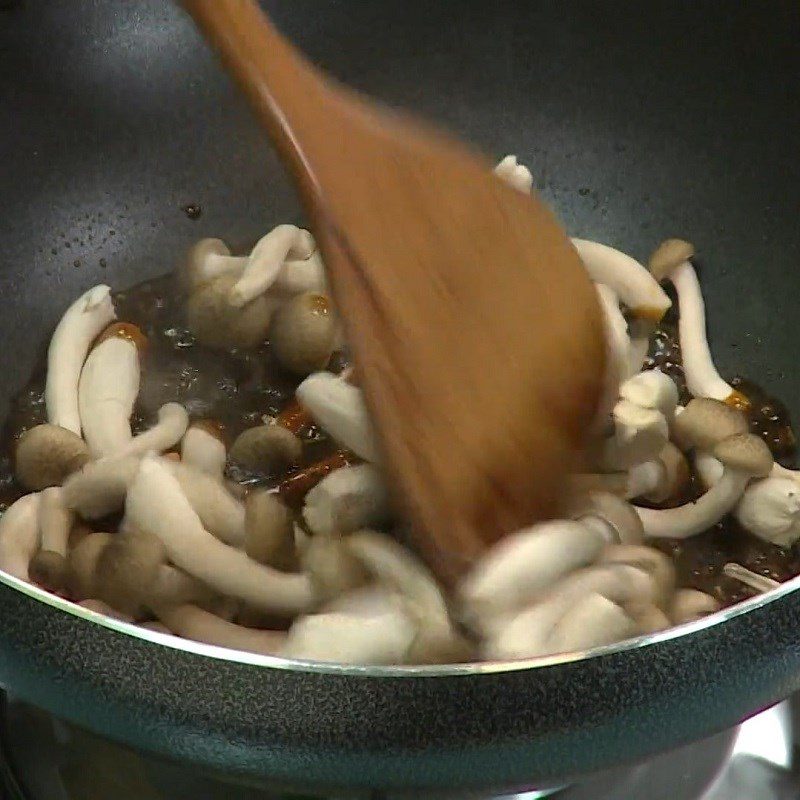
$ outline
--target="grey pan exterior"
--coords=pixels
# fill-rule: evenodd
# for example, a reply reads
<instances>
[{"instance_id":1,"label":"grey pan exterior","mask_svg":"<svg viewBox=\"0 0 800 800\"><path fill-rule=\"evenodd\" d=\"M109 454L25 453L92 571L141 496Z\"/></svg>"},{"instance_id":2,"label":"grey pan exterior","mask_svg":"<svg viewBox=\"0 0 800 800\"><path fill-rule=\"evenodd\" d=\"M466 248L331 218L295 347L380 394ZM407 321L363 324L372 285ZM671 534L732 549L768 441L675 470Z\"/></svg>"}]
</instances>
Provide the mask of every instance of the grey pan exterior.
<instances>
[{"instance_id":1,"label":"grey pan exterior","mask_svg":"<svg viewBox=\"0 0 800 800\"><path fill-rule=\"evenodd\" d=\"M276 0L267 4L280 24L312 57L340 78L389 102L418 109L499 157L513 151L534 168L538 187L574 233L610 242L642 258L661 237L679 234L696 242L701 253L714 353L723 374L744 370L800 412L795 320L800 289L800 6L795 2L565 2L354 0ZM293 786L496 787L547 781L637 757L718 730L797 689L800 681L799 601L791 588L733 616L645 646L560 664L432 674L351 672L241 662L198 648L176 649L96 624L0 583L0 683L57 714L132 745L211 768ZM25 0L0 7L0 248L0 410L23 383L63 307L87 287L102 280L120 288L163 272L197 237L222 236L235 244L253 240L272 223L301 219L292 191L253 121L185 19L167 1ZM204 212L193 222L180 209L197 202Z\"/></svg>"}]
</instances>

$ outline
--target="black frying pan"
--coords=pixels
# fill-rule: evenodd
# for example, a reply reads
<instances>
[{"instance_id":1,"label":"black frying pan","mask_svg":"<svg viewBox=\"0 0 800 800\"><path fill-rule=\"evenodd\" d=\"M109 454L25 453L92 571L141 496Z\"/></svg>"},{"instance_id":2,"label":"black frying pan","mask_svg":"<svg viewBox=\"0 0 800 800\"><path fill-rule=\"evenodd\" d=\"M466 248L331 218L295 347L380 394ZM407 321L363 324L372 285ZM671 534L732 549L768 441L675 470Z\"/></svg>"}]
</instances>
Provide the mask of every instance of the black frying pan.
<instances>
[{"instance_id":1,"label":"black frying pan","mask_svg":"<svg viewBox=\"0 0 800 800\"><path fill-rule=\"evenodd\" d=\"M605 241L642 257L664 236L681 235L699 245L715 356L724 375L744 371L800 411L800 387L794 319L800 280L800 6L795 2L572 2L295 0L269 3L270 12L296 42L331 72L359 88L437 119L497 156L514 151L534 169L539 187L574 233ZM162 646L156 633L132 636L125 626L92 624L35 590L5 579L0 584L0 680L21 696L81 725L138 747L234 774L300 787L498 787L549 781L635 758L709 734L800 688L800 605L793 584L698 624L580 660L440 669L336 669L248 658L188 643L181 649ZM165 271L191 242L206 235L247 242L278 221L297 220L297 203L259 130L186 19L168 2L28 0L0 10L0 294L2 402L22 385L61 310L81 291L100 280L121 287ZM195 222L180 209L192 202L203 208Z\"/></svg>"}]
</instances>

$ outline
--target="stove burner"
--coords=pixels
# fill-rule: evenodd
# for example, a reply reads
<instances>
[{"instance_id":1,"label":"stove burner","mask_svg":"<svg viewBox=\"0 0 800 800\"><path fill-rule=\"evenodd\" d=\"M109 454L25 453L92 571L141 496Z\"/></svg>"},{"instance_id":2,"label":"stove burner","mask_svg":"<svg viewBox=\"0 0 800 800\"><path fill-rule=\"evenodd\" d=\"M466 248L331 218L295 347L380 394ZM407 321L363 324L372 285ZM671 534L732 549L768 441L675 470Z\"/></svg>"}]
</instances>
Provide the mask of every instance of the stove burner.
<instances>
[{"instance_id":1,"label":"stove burner","mask_svg":"<svg viewBox=\"0 0 800 800\"><path fill-rule=\"evenodd\" d=\"M5 800L81 800L89 796L96 800L193 800L304 800L302 794L264 790L198 774L196 769L161 762L62 723L32 706L6 697L0 729L0 792ZM725 731L699 743L688 745L632 767L621 767L581 779L564 788L503 795L493 800L696 800L796 800L800 795L800 765L795 758L795 743L800 741L800 694L764 712L732 730ZM425 796L415 792L386 795L367 793L369 800L408 800ZM468 800L486 800L478 794L470 794ZM457 800L458 795L450 795L448 800Z\"/></svg>"}]
</instances>

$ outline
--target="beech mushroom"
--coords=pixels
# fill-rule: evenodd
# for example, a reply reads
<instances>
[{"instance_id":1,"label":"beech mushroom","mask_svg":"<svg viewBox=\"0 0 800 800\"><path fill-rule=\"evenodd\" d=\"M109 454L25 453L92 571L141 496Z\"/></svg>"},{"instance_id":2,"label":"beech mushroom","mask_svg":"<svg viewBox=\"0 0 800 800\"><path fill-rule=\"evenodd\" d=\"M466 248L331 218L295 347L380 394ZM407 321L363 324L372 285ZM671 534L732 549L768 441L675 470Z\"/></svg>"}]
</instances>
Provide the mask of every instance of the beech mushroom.
<instances>
[{"instance_id":1,"label":"beech mushroom","mask_svg":"<svg viewBox=\"0 0 800 800\"><path fill-rule=\"evenodd\" d=\"M298 563L291 513L276 493L265 490L255 490L248 493L245 502L245 537L244 548L247 555L256 561L283 571L295 570Z\"/></svg>"},{"instance_id":2,"label":"beech mushroom","mask_svg":"<svg viewBox=\"0 0 800 800\"><path fill-rule=\"evenodd\" d=\"M533 177L530 171L525 165L520 163L516 155L507 155L495 166L494 171L496 175L517 190L526 194L530 194L533 183Z\"/></svg>"},{"instance_id":3,"label":"beech mushroom","mask_svg":"<svg viewBox=\"0 0 800 800\"><path fill-rule=\"evenodd\" d=\"M111 534L104 532L97 532L86 535L70 552L68 558L69 573L68 580L68 586L72 596L79 599L88 599L94 597L94 590L95 574L97 562L104 548L110 543L113 538Z\"/></svg>"},{"instance_id":4,"label":"beech mushroom","mask_svg":"<svg viewBox=\"0 0 800 800\"><path fill-rule=\"evenodd\" d=\"M739 581L761 594L765 593L782 585L777 581L766 576L761 575L747 569L741 565L736 563L726 563L723 567L722 574Z\"/></svg>"},{"instance_id":5,"label":"beech mushroom","mask_svg":"<svg viewBox=\"0 0 800 800\"><path fill-rule=\"evenodd\" d=\"M330 299L324 294L310 292L295 296L278 309L274 316L270 330L270 343L277 359L288 370L296 374L305 375L325 367L335 349L337 323Z\"/></svg>"},{"instance_id":6,"label":"beech mushroom","mask_svg":"<svg viewBox=\"0 0 800 800\"><path fill-rule=\"evenodd\" d=\"M670 617L673 624L678 625L696 620L720 610L720 604L715 598L701 591L692 589L681 589L676 592L670 611Z\"/></svg>"},{"instance_id":7,"label":"beech mushroom","mask_svg":"<svg viewBox=\"0 0 800 800\"><path fill-rule=\"evenodd\" d=\"M207 421L193 423L185 433L181 441L181 462L221 480L224 472L227 456L226 447L219 427Z\"/></svg>"},{"instance_id":8,"label":"beech mushroom","mask_svg":"<svg viewBox=\"0 0 800 800\"><path fill-rule=\"evenodd\" d=\"M633 465L653 458L661 451L669 437L667 421L661 412L652 408L645 408L627 400L620 400L615 405L612 414L614 425L614 434L603 442L601 459L602 467L609 470L626 470Z\"/></svg>"},{"instance_id":9,"label":"beech mushroom","mask_svg":"<svg viewBox=\"0 0 800 800\"><path fill-rule=\"evenodd\" d=\"M573 238L572 241L592 280L596 283L608 285L635 317L658 322L670 307L671 303L665 292L649 272L638 262L629 256L615 249L596 242Z\"/></svg>"},{"instance_id":10,"label":"beech mushroom","mask_svg":"<svg viewBox=\"0 0 800 800\"><path fill-rule=\"evenodd\" d=\"M657 325L653 321L639 318L633 318L628 325L628 331L630 339L630 348L629 353L630 357L629 374L636 374L643 370L650 347L650 342Z\"/></svg>"},{"instance_id":11,"label":"beech mushroom","mask_svg":"<svg viewBox=\"0 0 800 800\"><path fill-rule=\"evenodd\" d=\"M654 589L654 594L651 599L651 604L663 608L667 606L675 590L676 582L676 574L674 565L670 558L660 551L641 544L622 544L607 546L601 554L598 563L603 564L626 564L637 568L648 574L652 578Z\"/></svg>"},{"instance_id":12,"label":"beech mushroom","mask_svg":"<svg viewBox=\"0 0 800 800\"><path fill-rule=\"evenodd\" d=\"M779 477L768 477L761 480L755 481L746 488L734 511L735 517L743 527L761 539L782 547L791 547L800 537L800 486L791 479Z\"/></svg>"},{"instance_id":13,"label":"beech mushroom","mask_svg":"<svg viewBox=\"0 0 800 800\"><path fill-rule=\"evenodd\" d=\"M678 390L674 381L667 375L656 369L636 373L621 384L619 391L620 398L631 402L640 407L658 410L670 423L674 417L679 399Z\"/></svg>"},{"instance_id":14,"label":"beech mushroom","mask_svg":"<svg viewBox=\"0 0 800 800\"><path fill-rule=\"evenodd\" d=\"M359 559L346 545L342 537L337 535L318 535L311 538L300 553L300 561L303 569L309 576L313 589L314 596L323 602L329 601L365 584L367 580L367 571Z\"/></svg>"},{"instance_id":15,"label":"beech mushroom","mask_svg":"<svg viewBox=\"0 0 800 800\"><path fill-rule=\"evenodd\" d=\"M182 439L188 427L189 421L189 416L183 405L173 402L168 402L160 407L156 424L131 439L119 452L118 456L141 456L150 452L160 453L173 447Z\"/></svg>"},{"instance_id":16,"label":"beech mushroom","mask_svg":"<svg viewBox=\"0 0 800 800\"><path fill-rule=\"evenodd\" d=\"M676 263L676 259L681 255L694 252L691 244L678 240L668 240L656 250L651 258L651 268L658 280L670 279L677 293L680 312L679 323L679 338L684 371L688 390L694 397L706 397L723 401L735 407L747 408L749 401L721 377L714 364L708 343L706 331L705 305L696 272L688 258Z\"/></svg>"},{"instance_id":17,"label":"beech mushroom","mask_svg":"<svg viewBox=\"0 0 800 800\"><path fill-rule=\"evenodd\" d=\"M547 638L543 651L536 655L544 655L585 650L617 642L636 635L638 631L636 623L620 606L598 593L591 593L577 602L555 625Z\"/></svg>"},{"instance_id":18,"label":"beech mushroom","mask_svg":"<svg viewBox=\"0 0 800 800\"><path fill-rule=\"evenodd\" d=\"M256 426L243 431L234 441L229 454L231 462L249 471L262 473L270 475L284 472L289 466L298 465L302 456L302 441L282 425L270 424Z\"/></svg>"},{"instance_id":19,"label":"beech mushroom","mask_svg":"<svg viewBox=\"0 0 800 800\"><path fill-rule=\"evenodd\" d=\"M628 325L619 306L618 298L611 288L602 284L595 284L596 293L604 318L607 349L607 379L609 391L615 396L620 382L626 379L629 374L630 356L630 339L628 333Z\"/></svg>"},{"instance_id":20,"label":"beech mushroom","mask_svg":"<svg viewBox=\"0 0 800 800\"><path fill-rule=\"evenodd\" d=\"M672 438L676 445L684 451L695 449L701 451L710 452L716 444L724 439L735 435L747 433L749 429L746 417L739 411L718 400L707 398L695 398L676 416L672 426Z\"/></svg>"},{"instance_id":21,"label":"beech mushroom","mask_svg":"<svg viewBox=\"0 0 800 800\"><path fill-rule=\"evenodd\" d=\"M617 544L638 544L642 541L644 533L641 521L633 507L626 501L610 493L602 492L590 492L573 501L568 510L568 516L581 523L605 542Z\"/></svg>"},{"instance_id":22,"label":"beech mushroom","mask_svg":"<svg viewBox=\"0 0 800 800\"><path fill-rule=\"evenodd\" d=\"M15 453L15 474L20 483L27 489L38 491L47 487L60 485L69 475L78 470L90 459L89 449L80 436L65 428L50 424L40 424L24 432L17 443Z\"/></svg>"},{"instance_id":23,"label":"beech mushroom","mask_svg":"<svg viewBox=\"0 0 800 800\"><path fill-rule=\"evenodd\" d=\"M190 248L180 272L181 281L185 289L192 291L211 282L220 276L233 275L236 279L244 268L247 261L247 257L232 256L228 247L222 240L214 238L206 238L198 241Z\"/></svg>"},{"instance_id":24,"label":"beech mushroom","mask_svg":"<svg viewBox=\"0 0 800 800\"><path fill-rule=\"evenodd\" d=\"M380 460L379 446L375 432L368 414L361 389L350 384L341 377L325 372L318 372L309 376L297 387L296 395L300 403L311 415L317 424L337 442L365 460L375 464Z\"/></svg>"},{"instance_id":25,"label":"beech mushroom","mask_svg":"<svg viewBox=\"0 0 800 800\"><path fill-rule=\"evenodd\" d=\"M29 581L29 565L39 546L39 517L41 498L40 494L31 494L19 498L5 511L0 519L0 567L5 573L25 581Z\"/></svg>"},{"instance_id":26,"label":"beech mushroom","mask_svg":"<svg viewBox=\"0 0 800 800\"><path fill-rule=\"evenodd\" d=\"M325 271L325 265L318 251L314 251L308 258L300 260L287 259L279 271L272 288L273 295L291 296L306 292L326 293L328 289Z\"/></svg>"},{"instance_id":27,"label":"beech mushroom","mask_svg":"<svg viewBox=\"0 0 800 800\"><path fill-rule=\"evenodd\" d=\"M246 261L243 271L230 291L229 298L231 305L240 308L257 297L264 294L275 282L285 261L292 259L305 259L310 257L316 248L309 232L292 225L284 224L276 227L257 242Z\"/></svg>"},{"instance_id":28,"label":"beech mushroom","mask_svg":"<svg viewBox=\"0 0 800 800\"><path fill-rule=\"evenodd\" d=\"M277 655L286 642L287 634L281 631L256 630L232 623L194 605L183 604L175 606L162 607L157 610L158 617L170 632L178 636L212 645L266 655Z\"/></svg>"},{"instance_id":29,"label":"beech mushroom","mask_svg":"<svg viewBox=\"0 0 800 800\"><path fill-rule=\"evenodd\" d=\"M219 596L203 583L182 570L170 564L162 563L158 568L158 573L155 581L150 588L150 593L146 600L145 605L150 609L187 603L202 606L214 607Z\"/></svg>"},{"instance_id":30,"label":"beech mushroom","mask_svg":"<svg viewBox=\"0 0 800 800\"><path fill-rule=\"evenodd\" d=\"M255 607L279 613L295 614L305 612L314 602L310 581L306 575L283 573L255 562L242 552L224 544L207 531L185 496L177 479L165 464L152 457L146 457L140 464L139 470L127 496L126 513L138 528L156 534L164 544L170 561L224 595L241 599Z\"/></svg>"},{"instance_id":31,"label":"beech mushroom","mask_svg":"<svg viewBox=\"0 0 800 800\"><path fill-rule=\"evenodd\" d=\"M307 493L303 510L303 516L310 529L316 534L347 533L362 528L379 526L390 518L389 500L382 475L371 464L360 464L339 469L331 473Z\"/></svg>"},{"instance_id":32,"label":"beech mushroom","mask_svg":"<svg viewBox=\"0 0 800 800\"><path fill-rule=\"evenodd\" d=\"M204 528L221 541L236 547L241 546L245 540L245 511L243 503L233 497L220 480L190 466L179 462L163 462L178 481L181 491L199 518Z\"/></svg>"},{"instance_id":33,"label":"beech mushroom","mask_svg":"<svg viewBox=\"0 0 800 800\"><path fill-rule=\"evenodd\" d=\"M237 280L236 275L224 274L197 288L187 299L186 310L188 327L201 343L213 348L226 349L237 347L252 348L262 343L266 338L276 301L262 294L240 309L230 304L229 295Z\"/></svg>"},{"instance_id":34,"label":"beech mushroom","mask_svg":"<svg viewBox=\"0 0 800 800\"><path fill-rule=\"evenodd\" d=\"M680 495L688 485L691 477L688 462L682 453L675 445L668 441L654 460L633 466L629 471L626 492L626 498L642 498L650 502L660 504Z\"/></svg>"},{"instance_id":35,"label":"beech mushroom","mask_svg":"<svg viewBox=\"0 0 800 800\"><path fill-rule=\"evenodd\" d=\"M56 327L49 346L45 395L48 420L51 424L64 428L78 435L82 434L78 400L78 385L81 371L90 346L97 337L116 316L108 285L98 285L81 295L67 310Z\"/></svg>"},{"instance_id":36,"label":"beech mushroom","mask_svg":"<svg viewBox=\"0 0 800 800\"><path fill-rule=\"evenodd\" d=\"M99 519L121 509L124 504L126 492L138 469L139 458L129 456L122 458L108 458L89 462L79 471L68 478L63 484L63 499L66 507L76 512L85 519Z\"/></svg>"},{"instance_id":37,"label":"beech mushroom","mask_svg":"<svg viewBox=\"0 0 800 800\"><path fill-rule=\"evenodd\" d=\"M64 500L63 489L59 487L51 487L42 491L39 512L40 546L42 550L54 552L65 558L67 556L69 536L74 522L74 513L67 508Z\"/></svg>"},{"instance_id":38,"label":"beech mushroom","mask_svg":"<svg viewBox=\"0 0 800 800\"><path fill-rule=\"evenodd\" d=\"M636 634L641 635L653 634L668 629L672 624L666 613L660 608L652 604L646 604L632 603L625 607L625 613L634 621L636 628Z\"/></svg>"},{"instance_id":39,"label":"beech mushroom","mask_svg":"<svg viewBox=\"0 0 800 800\"><path fill-rule=\"evenodd\" d=\"M42 549L37 552L30 561L29 570L29 578L32 582L48 591L61 594L67 590L69 582L69 566L66 558L60 554L52 551Z\"/></svg>"},{"instance_id":40,"label":"beech mushroom","mask_svg":"<svg viewBox=\"0 0 800 800\"><path fill-rule=\"evenodd\" d=\"M714 448L713 455L724 464L723 474L719 481L696 501L678 507L660 510L637 508L645 529L646 535L657 538L685 538L698 534L714 525L737 504L750 479L769 476L773 461L768 448L759 437L749 434L739 434L720 441Z\"/></svg>"},{"instance_id":41,"label":"beech mushroom","mask_svg":"<svg viewBox=\"0 0 800 800\"><path fill-rule=\"evenodd\" d=\"M112 607L107 603L99 599L89 598L78 602L77 605L94 613L100 614L123 622L131 623L134 621L131 616L123 613Z\"/></svg>"},{"instance_id":42,"label":"beech mushroom","mask_svg":"<svg viewBox=\"0 0 800 800\"><path fill-rule=\"evenodd\" d=\"M470 624L482 627L530 603L568 574L581 567L591 564L598 556L608 541L605 536L579 522L560 520L538 524L506 536L484 553L462 580L458 590L461 603Z\"/></svg>"}]
</instances>

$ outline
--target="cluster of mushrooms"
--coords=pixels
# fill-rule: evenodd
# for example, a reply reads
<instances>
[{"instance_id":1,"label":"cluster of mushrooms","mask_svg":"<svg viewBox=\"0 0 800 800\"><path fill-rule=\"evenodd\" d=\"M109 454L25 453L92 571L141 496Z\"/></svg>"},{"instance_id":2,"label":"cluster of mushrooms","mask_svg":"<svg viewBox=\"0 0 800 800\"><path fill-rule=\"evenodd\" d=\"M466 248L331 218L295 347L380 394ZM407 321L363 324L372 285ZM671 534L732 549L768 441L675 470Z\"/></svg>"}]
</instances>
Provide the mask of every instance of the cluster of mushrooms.
<instances>
[{"instance_id":1,"label":"cluster of mushrooms","mask_svg":"<svg viewBox=\"0 0 800 800\"><path fill-rule=\"evenodd\" d=\"M0 518L0 569L88 608L163 633L261 654L360 664L416 664L523 658L578 651L657 631L712 613L720 607L711 595L677 586L673 562L651 542L696 536L732 513L753 535L785 547L800 538L800 476L775 464L763 439L749 433L743 398L715 370L706 338L704 306L688 242L668 239L652 255L648 267L601 243L572 240L596 286L606 323L608 359L606 390L587 473L573 476L564 493L562 518L517 531L486 551L454 587L444 588L401 538L402 523L394 517L383 477L381 453L353 372L332 372L332 354L342 346L341 327L326 289L325 269L309 232L282 224L261 239L248 256L233 256L221 240L206 238L193 247L180 272L188 325L201 344L218 349L259 347L267 338L278 361L299 379L294 398L279 415L241 433L229 448L213 420L192 419L181 404L165 403L150 428L134 435L130 424L140 387L140 361L145 343L135 326L118 321L109 287L94 286L65 312L50 341L45 395L48 422L28 429L18 438L14 458L16 480L27 492ZM657 370L642 371L650 337L671 303L661 284L673 284L680 306L679 336L690 402L682 407L674 380ZM321 461L303 465L304 429L320 428L339 449ZM496 167L498 176L525 193L531 189L531 173L511 155ZM760 592L777 583L732 562L724 572ZM247 485L233 479L233 469L280 476L272 485ZM702 496L686 495L692 473L704 484Z\"/></svg>"}]
</instances>

